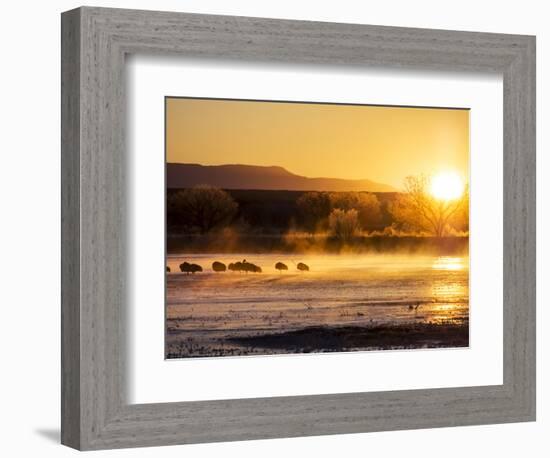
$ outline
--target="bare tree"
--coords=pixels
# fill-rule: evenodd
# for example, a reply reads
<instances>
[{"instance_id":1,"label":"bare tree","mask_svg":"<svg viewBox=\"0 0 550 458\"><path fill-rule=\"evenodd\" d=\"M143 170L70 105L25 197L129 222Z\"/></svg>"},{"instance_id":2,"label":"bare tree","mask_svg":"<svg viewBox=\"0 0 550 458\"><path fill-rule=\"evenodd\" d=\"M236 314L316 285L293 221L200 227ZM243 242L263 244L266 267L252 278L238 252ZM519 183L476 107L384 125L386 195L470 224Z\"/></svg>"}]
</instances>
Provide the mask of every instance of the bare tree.
<instances>
[{"instance_id":1,"label":"bare tree","mask_svg":"<svg viewBox=\"0 0 550 458\"><path fill-rule=\"evenodd\" d=\"M460 220L468 219L468 193L467 188L459 198L450 200L437 199L428 193L429 176L422 175L418 176L410 176L405 179L404 193L398 196L390 207L390 212L396 222L409 228L428 232L437 237L445 235L452 223L456 224Z\"/></svg>"},{"instance_id":2,"label":"bare tree","mask_svg":"<svg viewBox=\"0 0 550 458\"><path fill-rule=\"evenodd\" d=\"M469 192L468 188L465 188L462 204L458 210L450 217L449 221L449 225L458 231L469 231Z\"/></svg>"},{"instance_id":3,"label":"bare tree","mask_svg":"<svg viewBox=\"0 0 550 458\"><path fill-rule=\"evenodd\" d=\"M196 188L181 190L173 194L169 198L168 203L171 212L176 213L183 222L188 226L197 228L203 234L230 222L236 214L238 209L238 205L226 191L217 188L206 186L202 186Z\"/></svg>"}]
</instances>

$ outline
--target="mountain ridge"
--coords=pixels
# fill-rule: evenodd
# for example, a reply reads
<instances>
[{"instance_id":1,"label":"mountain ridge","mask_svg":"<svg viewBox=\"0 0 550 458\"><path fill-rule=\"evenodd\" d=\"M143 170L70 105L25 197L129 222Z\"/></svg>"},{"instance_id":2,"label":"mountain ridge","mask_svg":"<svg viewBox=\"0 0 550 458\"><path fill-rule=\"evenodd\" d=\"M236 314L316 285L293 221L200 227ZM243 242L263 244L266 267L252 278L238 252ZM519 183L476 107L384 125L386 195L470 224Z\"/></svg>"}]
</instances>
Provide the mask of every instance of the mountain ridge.
<instances>
[{"instance_id":1,"label":"mountain ridge","mask_svg":"<svg viewBox=\"0 0 550 458\"><path fill-rule=\"evenodd\" d=\"M195 163L166 163L166 180L167 188L188 188L205 185L228 189L316 191L343 192L347 191L384 192L393 192L397 190L389 185L372 181L368 179L355 180L325 177L317 177L311 178L295 174L280 166L264 166L237 164L209 165L203 165Z\"/></svg>"}]
</instances>

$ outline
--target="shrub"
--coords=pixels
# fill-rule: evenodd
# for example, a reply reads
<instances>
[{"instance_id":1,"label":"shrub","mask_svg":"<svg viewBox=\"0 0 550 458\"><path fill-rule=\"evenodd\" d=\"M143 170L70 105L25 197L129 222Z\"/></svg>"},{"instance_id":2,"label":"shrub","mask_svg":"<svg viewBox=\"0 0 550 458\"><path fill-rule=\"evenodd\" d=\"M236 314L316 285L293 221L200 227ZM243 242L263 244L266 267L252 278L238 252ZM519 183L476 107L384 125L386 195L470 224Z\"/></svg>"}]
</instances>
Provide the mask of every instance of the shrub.
<instances>
[{"instance_id":1,"label":"shrub","mask_svg":"<svg viewBox=\"0 0 550 458\"><path fill-rule=\"evenodd\" d=\"M355 209L358 214L358 221L362 229L366 229L373 226L377 226L381 221L382 217L381 206L378 198L375 194L364 192L336 192L330 194L331 207L334 209L349 210Z\"/></svg>"},{"instance_id":2,"label":"shrub","mask_svg":"<svg viewBox=\"0 0 550 458\"><path fill-rule=\"evenodd\" d=\"M329 217L329 228L332 235L339 239L344 241L349 240L356 235L360 228L358 217L358 211L354 209L348 210L337 209L332 211Z\"/></svg>"}]
</instances>

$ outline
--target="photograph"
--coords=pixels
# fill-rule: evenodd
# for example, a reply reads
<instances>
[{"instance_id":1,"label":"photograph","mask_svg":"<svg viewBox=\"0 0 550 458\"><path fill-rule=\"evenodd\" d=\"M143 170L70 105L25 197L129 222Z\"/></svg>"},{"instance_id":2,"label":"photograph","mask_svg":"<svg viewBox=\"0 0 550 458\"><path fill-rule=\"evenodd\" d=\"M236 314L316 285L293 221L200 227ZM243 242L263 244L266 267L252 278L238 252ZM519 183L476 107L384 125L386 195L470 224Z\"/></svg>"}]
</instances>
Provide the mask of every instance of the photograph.
<instances>
[{"instance_id":1,"label":"photograph","mask_svg":"<svg viewBox=\"0 0 550 458\"><path fill-rule=\"evenodd\" d=\"M300 101L225 99L165 96L165 261L165 320L165 359L257 356L339 352L435 349L469 347L469 226L470 109L462 107L406 106Z\"/></svg>"}]
</instances>

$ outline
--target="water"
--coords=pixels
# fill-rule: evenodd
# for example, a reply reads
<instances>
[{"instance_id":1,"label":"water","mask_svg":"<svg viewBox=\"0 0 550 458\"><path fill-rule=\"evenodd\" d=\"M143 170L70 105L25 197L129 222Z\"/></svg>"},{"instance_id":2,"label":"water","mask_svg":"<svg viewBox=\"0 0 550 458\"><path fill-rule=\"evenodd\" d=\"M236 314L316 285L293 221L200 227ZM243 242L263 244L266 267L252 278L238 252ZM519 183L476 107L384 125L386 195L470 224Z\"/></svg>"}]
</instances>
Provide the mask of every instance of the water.
<instances>
[{"instance_id":1,"label":"water","mask_svg":"<svg viewBox=\"0 0 550 458\"><path fill-rule=\"evenodd\" d=\"M469 312L469 278L468 257L458 257L375 255L295 255L210 254L169 256L167 261L172 273L167 275L167 353L183 356L205 356L243 353L237 344L227 342L227 338L302 329L311 326L375 326L383 324L431 323L467 323ZM262 267L262 274L232 272L216 273L211 270L212 261L220 261L226 264L244 259ZM179 264L184 261L201 265L205 272L190 275L179 273ZM310 272L301 272L296 269L297 262L305 262L310 268ZM284 262L290 270L281 272L275 269L275 262ZM248 348L244 354L256 353L261 354L270 353L262 349Z\"/></svg>"}]
</instances>

